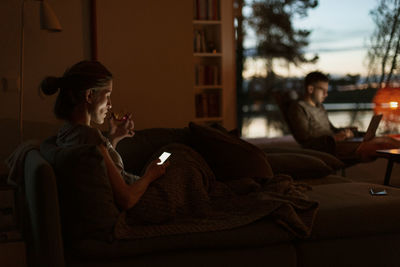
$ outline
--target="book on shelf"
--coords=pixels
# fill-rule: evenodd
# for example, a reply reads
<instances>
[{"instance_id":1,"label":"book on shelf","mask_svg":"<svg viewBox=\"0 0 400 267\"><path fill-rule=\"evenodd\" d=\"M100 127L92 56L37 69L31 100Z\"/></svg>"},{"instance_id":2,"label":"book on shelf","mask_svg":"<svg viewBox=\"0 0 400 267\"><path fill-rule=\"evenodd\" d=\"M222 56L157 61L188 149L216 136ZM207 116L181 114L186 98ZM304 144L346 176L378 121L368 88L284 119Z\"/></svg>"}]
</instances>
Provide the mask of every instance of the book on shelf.
<instances>
[{"instance_id":1,"label":"book on shelf","mask_svg":"<svg viewBox=\"0 0 400 267\"><path fill-rule=\"evenodd\" d=\"M203 30L201 30L201 52L207 52L206 43L205 31Z\"/></svg>"},{"instance_id":2,"label":"book on shelf","mask_svg":"<svg viewBox=\"0 0 400 267\"><path fill-rule=\"evenodd\" d=\"M203 118L207 112L206 107L207 109L207 106L203 104L206 103L204 99L204 95L202 94L196 94L195 97L195 109L196 117L199 118Z\"/></svg>"},{"instance_id":3,"label":"book on shelf","mask_svg":"<svg viewBox=\"0 0 400 267\"><path fill-rule=\"evenodd\" d=\"M220 14L219 12L220 8L219 4L219 0L213 0L212 3L213 3L212 18L214 20L218 20L220 19L219 14Z\"/></svg>"},{"instance_id":4,"label":"book on shelf","mask_svg":"<svg viewBox=\"0 0 400 267\"><path fill-rule=\"evenodd\" d=\"M220 92L216 91L208 91L210 92L205 92L197 94L196 93L195 100L195 104L196 116L197 118L212 117L219 117L220 115Z\"/></svg>"},{"instance_id":5,"label":"book on shelf","mask_svg":"<svg viewBox=\"0 0 400 267\"><path fill-rule=\"evenodd\" d=\"M207 51L206 46L205 33L203 29L195 29L194 32L194 43L193 41L194 47L194 52L198 53L202 53Z\"/></svg>"},{"instance_id":6,"label":"book on shelf","mask_svg":"<svg viewBox=\"0 0 400 267\"><path fill-rule=\"evenodd\" d=\"M208 20L212 20L213 18L213 9L214 7L212 2L214 1L212 0L207 0L207 18Z\"/></svg>"},{"instance_id":7,"label":"book on shelf","mask_svg":"<svg viewBox=\"0 0 400 267\"><path fill-rule=\"evenodd\" d=\"M214 92L212 93L208 93L207 96L208 113L208 117L219 117L220 115L220 95L218 92Z\"/></svg>"},{"instance_id":8,"label":"book on shelf","mask_svg":"<svg viewBox=\"0 0 400 267\"><path fill-rule=\"evenodd\" d=\"M219 0L193 0L194 19L197 20L218 20L219 18L219 11L220 7L219 4Z\"/></svg>"},{"instance_id":9,"label":"book on shelf","mask_svg":"<svg viewBox=\"0 0 400 267\"><path fill-rule=\"evenodd\" d=\"M194 37L193 42L194 52L197 53L201 52L201 34L199 30L194 30L194 35L193 33Z\"/></svg>"},{"instance_id":10,"label":"book on shelf","mask_svg":"<svg viewBox=\"0 0 400 267\"><path fill-rule=\"evenodd\" d=\"M221 84L219 82L220 78L219 69L217 65L208 65L198 64L196 65L195 66L195 84L198 85L217 85Z\"/></svg>"},{"instance_id":11,"label":"book on shelf","mask_svg":"<svg viewBox=\"0 0 400 267\"><path fill-rule=\"evenodd\" d=\"M206 77L205 80L206 84L217 85L219 84L219 69L217 65L207 65L206 68L205 73Z\"/></svg>"},{"instance_id":12,"label":"book on shelf","mask_svg":"<svg viewBox=\"0 0 400 267\"><path fill-rule=\"evenodd\" d=\"M198 64L195 67L195 84L198 85L204 85L204 72L205 70L204 65Z\"/></svg>"},{"instance_id":13,"label":"book on shelf","mask_svg":"<svg viewBox=\"0 0 400 267\"><path fill-rule=\"evenodd\" d=\"M198 19L201 20L207 20L208 16L207 11L207 1L203 0L197 0L198 8L198 16L199 14Z\"/></svg>"}]
</instances>

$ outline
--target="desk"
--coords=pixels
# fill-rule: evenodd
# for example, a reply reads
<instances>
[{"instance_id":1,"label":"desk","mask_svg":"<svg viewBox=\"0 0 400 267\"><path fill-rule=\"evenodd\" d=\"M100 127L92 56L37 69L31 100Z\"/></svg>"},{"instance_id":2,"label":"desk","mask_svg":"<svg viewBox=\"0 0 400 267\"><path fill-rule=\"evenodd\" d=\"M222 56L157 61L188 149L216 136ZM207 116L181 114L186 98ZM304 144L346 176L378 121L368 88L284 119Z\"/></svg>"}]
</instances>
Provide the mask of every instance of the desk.
<instances>
[{"instance_id":1,"label":"desk","mask_svg":"<svg viewBox=\"0 0 400 267\"><path fill-rule=\"evenodd\" d=\"M392 170L394 161L395 162L400 162L400 149L390 149L386 150L377 150L378 157L381 157L389 159L388 160L384 181L384 185L389 185Z\"/></svg>"}]
</instances>

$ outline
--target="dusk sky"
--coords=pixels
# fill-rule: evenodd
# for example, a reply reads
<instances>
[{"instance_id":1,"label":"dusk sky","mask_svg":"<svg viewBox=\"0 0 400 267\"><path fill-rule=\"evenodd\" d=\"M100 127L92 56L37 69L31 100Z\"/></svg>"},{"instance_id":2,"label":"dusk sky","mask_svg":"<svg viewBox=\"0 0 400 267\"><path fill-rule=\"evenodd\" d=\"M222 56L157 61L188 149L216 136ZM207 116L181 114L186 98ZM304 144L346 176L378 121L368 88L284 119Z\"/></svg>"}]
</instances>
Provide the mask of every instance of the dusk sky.
<instances>
[{"instance_id":1,"label":"dusk sky","mask_svg":"<svg viewBox=\"0 0 400 267\"><path fill-rule=\"evenodd\" d=\"M318 7L309 11L307 18L298 19L294 22L295 28L304 28L312 31L310 38L310 44L306 50L310 56L316 53L319 55L319 61L315 64L310 64L304 65L299 69L292 67L288 70L286 66L281 67L277 66L276 70L280 75L302 76L311 71L316 69L333 75L338 74L359 74L364 75L367 73L366 64L366 59L367 43L375 28L374 24L370 15L370 11L377 6L378 0L320 0ZM244 46L250 46L255 43L250 36ZM262 68L262 64L255 63L256 68ZM256 72L262 72L260 69Z\"/></svg>"}]
</instances>

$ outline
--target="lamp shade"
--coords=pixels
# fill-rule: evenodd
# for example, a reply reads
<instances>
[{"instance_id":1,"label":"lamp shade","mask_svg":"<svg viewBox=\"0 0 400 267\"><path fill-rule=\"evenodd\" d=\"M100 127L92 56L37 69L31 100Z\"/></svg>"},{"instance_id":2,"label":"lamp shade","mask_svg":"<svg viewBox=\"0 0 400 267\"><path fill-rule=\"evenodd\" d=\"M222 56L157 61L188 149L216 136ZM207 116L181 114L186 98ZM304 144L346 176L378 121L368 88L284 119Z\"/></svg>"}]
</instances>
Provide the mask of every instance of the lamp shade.
<instances>
[{"instance_id":1,"label":"lamp shade","mask_svg":"<svg viewBox=\"0 0 400 267\"><path fill-rule=\"evenodd\" d=\"M62 31L62 28L60 23L55 13L46 0L42 0L44 1L41 1L41 28L44 29L57 32Z\"/></svg>"},{"instance_id":2,"label":"lamp shade","mask_svg":"<svg viewBox=\"0 0 400 267\"><path fill-rule=\"evenodd\" d=\"M374 112L377 114L383 114L383 119L390 122L399 123L400 121L400 87L385 87L379 89L375 95L373 101L375 105Z\"/></svg>"}]
</instances>

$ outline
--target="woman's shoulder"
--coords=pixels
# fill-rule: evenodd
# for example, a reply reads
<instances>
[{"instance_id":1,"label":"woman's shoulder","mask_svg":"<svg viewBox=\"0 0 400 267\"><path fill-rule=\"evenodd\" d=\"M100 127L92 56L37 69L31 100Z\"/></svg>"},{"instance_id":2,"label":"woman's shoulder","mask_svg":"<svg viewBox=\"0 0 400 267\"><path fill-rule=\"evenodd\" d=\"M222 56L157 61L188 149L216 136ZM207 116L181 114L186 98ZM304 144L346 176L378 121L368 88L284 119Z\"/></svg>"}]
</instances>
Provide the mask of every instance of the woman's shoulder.
<instances>
[{"instance_id":1,"label":"woman's shoulder","mask_svg":"<svg viewBox=\"0 0 400 267\"><path fill-rule=\"evenodd\" d=\"M101 133L98 129L85 125L79 124L75 124L67 123L62 126L58 132L57 137L57 145L62 146L66 146L84 144L95 144L93 145L105 144L106 139Z\"/></svg>"}]
</instances>

